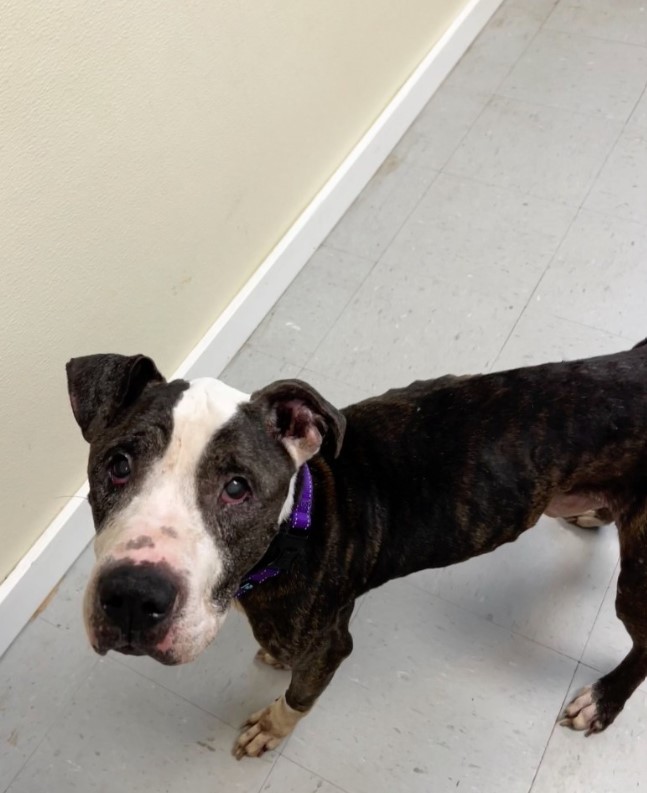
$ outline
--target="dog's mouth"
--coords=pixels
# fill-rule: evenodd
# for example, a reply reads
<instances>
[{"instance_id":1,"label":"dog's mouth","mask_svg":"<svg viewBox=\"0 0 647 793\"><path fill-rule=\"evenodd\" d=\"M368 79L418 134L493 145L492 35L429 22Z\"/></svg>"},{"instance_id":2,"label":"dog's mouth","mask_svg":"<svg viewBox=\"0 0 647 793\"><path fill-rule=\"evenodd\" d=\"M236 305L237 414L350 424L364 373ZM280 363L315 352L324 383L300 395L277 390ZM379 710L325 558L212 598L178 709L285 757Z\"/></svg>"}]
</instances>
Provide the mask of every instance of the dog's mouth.
<instances>
[{"instance_id":1,"label":"dog's mouth","mask_svg":"<svg viewBox=\"0 0 647 793\"><path fill-rule=\"evenodd\" d=\"M125 655L142 656L147 654L147 651L142 648L130 643L113 649Z\"/></svg>"},{"instance_id":2,"label":"dog's mouth","mask_svg":"<svg viewBox=\"0 0 647 793\"><path fill-rule=\"evenodd\" d=\"M178 658L172 649L160 649L158 646L136 642L130 641L112 642L108 644L101 643L92 645L94 651L101 656L105 656L110 651L118 652L123 655L139 657L147 656L158 662L169 666L183 663L182 659Z\"/></svg>"},{"instance_id":3,"label":"dog's mouth","mask_svg":"<svg viewBox=\"0 0 647 793\"><path fill-rule=\"evenodd\" d=\"M191 586L188 575L156 566L148 569L143 565L103 566L92 578L86 591L85 604L85 618L87 634L94 651L104 657L110 650L125 656L147 656L164 665L176 665L192 662L215 638L229 609L236 582L228 579L226 585L220 584L216 590L211 587L205 593L202 587ZM132 579L139 585L134 591L130 585ZM164 577L160 583L160 569Z\"/></svg>"},{"instance_id":4,"label":"dog's mouth","mask_svg":"<svg viewBox=\"0 0 647 793\"><path fill-rule=\"evenodd\" d=\"M151 630L120 629L112 624L101 615L95 615L87 624L90 643L95 652L102 656L111 651L127 656L147 656L164 665L170 666L188 663L196 659L216 637L226 617L228 609L222 611L211 611L197 614L198 619L187 621L185 612L176 611L169 620Z\"/></svg>"},{"instance_id":5,"label":"dog's mouth","mask_svg":"<svg viewBox=\"0 0 647 793\"><path fill-rule=\"evenodd\" d=\"M166 664L178 662L172 659L175 653L176 623L175 614L169 615L169 619L155 628L142 630L129 625L124 627L115 626L103 614L94 616L89 625L88 633L91 645L96 653L103 656L112 651L129 656L147 656Z\"/></svg>"}]
</instances>

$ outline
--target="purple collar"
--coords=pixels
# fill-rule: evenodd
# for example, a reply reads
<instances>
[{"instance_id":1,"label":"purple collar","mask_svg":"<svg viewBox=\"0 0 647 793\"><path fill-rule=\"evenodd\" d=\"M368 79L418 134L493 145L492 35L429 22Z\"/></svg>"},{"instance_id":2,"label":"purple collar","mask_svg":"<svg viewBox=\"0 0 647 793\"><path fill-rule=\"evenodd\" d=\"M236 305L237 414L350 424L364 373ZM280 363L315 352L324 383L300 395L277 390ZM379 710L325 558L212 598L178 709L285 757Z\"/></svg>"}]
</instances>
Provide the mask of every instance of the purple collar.
<instances>
[{"instance_id":1,"label":"purple collar","mask_svg":"<svg viewBox=\"0 0 647 793\"><path fill-rule=\"evenodd\" d=\"M311 518L313 499L313 482L311 473L308 465L304 463L297 476L297 487L300 487L298 498L292 509L289 517L281 524L279 533L272 542L261 560L243 579L235 597L239 598L252 590L258 585L282 572L290 569L295 559L303 550L311 524Z\"/></svg>"}]
</instances>

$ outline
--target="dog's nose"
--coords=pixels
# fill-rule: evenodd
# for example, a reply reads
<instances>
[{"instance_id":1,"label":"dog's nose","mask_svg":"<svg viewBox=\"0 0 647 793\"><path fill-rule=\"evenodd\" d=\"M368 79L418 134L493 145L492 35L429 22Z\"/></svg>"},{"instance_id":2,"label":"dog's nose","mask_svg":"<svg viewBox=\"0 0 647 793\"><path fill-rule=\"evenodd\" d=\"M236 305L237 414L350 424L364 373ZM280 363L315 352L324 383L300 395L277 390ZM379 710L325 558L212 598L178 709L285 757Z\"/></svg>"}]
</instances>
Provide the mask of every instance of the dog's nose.
<instances>
[{"instance_id":1,"label":"dog's nose","mask_svg":"<svg viewBox=\"0 0 647 793\"><path fill-rule=\"evenodd\" d=\"M103 576L98 587L98 597L101 608L109 621L118 628L129 639L161 624L172 612L178 593L177 587L169 577L154 567L142 565L128 565L113 570Z\"/></svg>"}]
</instances>

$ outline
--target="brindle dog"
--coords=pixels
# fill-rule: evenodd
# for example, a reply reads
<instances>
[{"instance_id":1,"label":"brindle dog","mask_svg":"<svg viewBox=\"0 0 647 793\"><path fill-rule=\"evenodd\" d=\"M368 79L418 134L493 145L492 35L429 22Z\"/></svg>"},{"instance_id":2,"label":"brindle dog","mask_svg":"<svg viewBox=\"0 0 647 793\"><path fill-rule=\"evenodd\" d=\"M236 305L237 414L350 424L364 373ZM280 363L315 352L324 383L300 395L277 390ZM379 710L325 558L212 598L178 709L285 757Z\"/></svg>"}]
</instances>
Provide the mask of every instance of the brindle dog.
<instances>
[{"instance_id":1,"label":"brindle dog","mask_svg":"<svg viewBox=\"0 0 647 793\"><path fill-rule=\"evenodd\" d=\"M293 670L286 695L251 717L235 747L236 756L257 756L276 746L311 708L352 648L349 622L356 597L390 580L422 569L452 565L516 539L545 513L593 524L613 518L619 530L621 561L616 610L634 643L621 665L578 694L566 710L561 723L593 734L610 726L647 671L647 349L644 341L630 352L477 376L443 377L397 389L338 411L305 382L278 381L249 397L212 379L166 382L149 357L102 355L73 359L68 365L69 390L75 415L90 446L90 498L96 526L97 563L86 592L85 613L90 639L96 650L148 654L167 664L190 661L213 639L247 572L271 558L286 520L300 496L300 470L307 461L313 480L311 527L290 568L239 596L265 660Z\"/></svg>"}]
</instances>

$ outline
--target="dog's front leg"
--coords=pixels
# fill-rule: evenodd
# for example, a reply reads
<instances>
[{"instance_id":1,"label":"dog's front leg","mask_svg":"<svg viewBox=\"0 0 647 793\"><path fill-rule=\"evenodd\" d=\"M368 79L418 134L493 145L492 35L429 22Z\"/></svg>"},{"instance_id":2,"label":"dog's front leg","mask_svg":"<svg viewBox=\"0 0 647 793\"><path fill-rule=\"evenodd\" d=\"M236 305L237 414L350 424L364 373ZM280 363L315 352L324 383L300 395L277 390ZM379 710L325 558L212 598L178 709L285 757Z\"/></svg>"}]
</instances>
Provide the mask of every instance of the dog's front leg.
<instances>
[{"instance_id":1,"label":"dog's front leg","mask_svg":"<svg viewBox=\"0 0 647 793\"><path fill-rule=\"evenodd\" d=\"M258 757L266 751L276 748L283 738L290 734L301 718L307 714L332 679L336 670L342 662L352 651L352 638L345 625L343 630L338 629L321 639L314 650L310 649L306 656L297 660L293 665L291 681L286 693L267 707L251 715L234 747L233 752L237 759L247 756Z\"/></svg>"}]
</instances>

